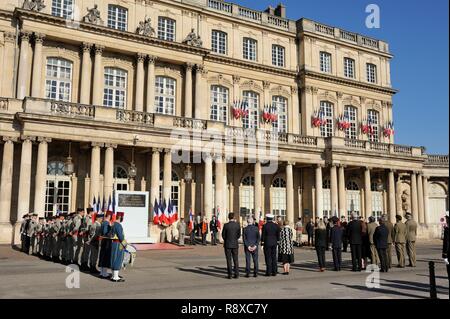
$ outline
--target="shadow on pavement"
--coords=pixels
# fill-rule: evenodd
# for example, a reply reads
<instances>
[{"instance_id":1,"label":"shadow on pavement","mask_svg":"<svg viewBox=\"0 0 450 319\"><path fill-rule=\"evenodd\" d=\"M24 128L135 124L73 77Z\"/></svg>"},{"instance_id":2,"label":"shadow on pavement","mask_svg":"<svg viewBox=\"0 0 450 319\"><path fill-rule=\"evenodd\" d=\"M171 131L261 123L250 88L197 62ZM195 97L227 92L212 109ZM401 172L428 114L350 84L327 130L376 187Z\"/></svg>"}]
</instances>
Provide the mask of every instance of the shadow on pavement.
<instances>
[{"instance_id":1,"label":"shadow on pavement","mask_svg":"<svg viewBox=\"0 0 450 319\"><path fill-rule=\"evenodd\" d=\"M365 286L357 285L350 285L338 283L331 283L332 285L343 286L349 288L367 292L368 291L374 292L382 294L388 294L396 296L401 296L411 298L427 299L429 298L425 297L408 293L380 288L379 289L375 288L374 289L370 289Z\"/></svg>"}]
</instances>

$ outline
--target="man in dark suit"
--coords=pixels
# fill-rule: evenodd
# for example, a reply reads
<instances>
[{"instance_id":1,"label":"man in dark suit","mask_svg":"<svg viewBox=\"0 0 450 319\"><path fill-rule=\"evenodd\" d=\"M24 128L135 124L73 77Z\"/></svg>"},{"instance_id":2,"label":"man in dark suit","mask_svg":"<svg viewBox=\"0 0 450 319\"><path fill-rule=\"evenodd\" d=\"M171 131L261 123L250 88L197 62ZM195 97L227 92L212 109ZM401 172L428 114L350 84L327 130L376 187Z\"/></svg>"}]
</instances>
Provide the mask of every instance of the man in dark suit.
<instances>
[{"instance_id":1,"label":"man in dark suit","mask_svg":"<svg viewBox=\"0 0 450 319\"><path fill-rule=\"evenodd\" d=\"M330 234L331 240L332 252L333 256L334 268L335 271L341 271L342 255L343 232L343 228L341 226L337 217L332 217L333 226L331 229L331 236Z\"/></svg>"},{"instance_id":2,"label":"man in dark suit","mask_svg":"<svg viewBox=\"0 0 450 319\"><path fill-rule=\"evenodd\" d=\"M239 268L238 253L239 245L238 241L241 236L241 229L239 223L236 222L235 218L234 213L229 213L229 222L224 225L222 233L222 237L224 241L224 247L227 264L228 279L232 279L232 263L231 259L233 259L234 267L234 278L239 278Z\"/></svg>"},{"instance_id":3,"label":"man in dark suit","mask_svg":"<svg viewBox=\"0 0 450 319\"><path fill-rule=\"evenodd\" d=\"M349 241L351 249L352 261L352 271L361 271L362 267L362 226L360 222L356 213L352 213L352 219L347 226L347 237Z\"/></svg>"},{"instance_id":4,"label":"man in dark suit","mask_svg":"<svg viewBox=\"0 0 450 319\"><path fill-rule=\"evenodd\" d=\"M248 220L248 226L244 230L243 234L244 248L246 260L246 277L249 278L250 274L251 261L253 258L254 270L254 277L258 277L258 251L260 239L260 235L258 227L254 224L253 218L249 217Z\"/></svg>"},{"instance_id":5,"label":"man in dark suit","mask_svg":"<svg viewBox=\"0 0 450 319\"><path fill-rule=\"evenodd\" d=\"M277 224L273 222L274 217L271 213L266 216L267 223L263 227L262 231L261 244L263 245L266 265L266 272L265 276L276 276L277 272L277 246L280 239L280 235L281 229Z\"/></svg>"},{"instance_id":6,"label":"man in dark suit","mask_svg":"<svg viewBox=\"0 0 450 319\"><path fill-rule=\"evenodd\" d=\"M387 253L388 243L389 231L385 224L387 220L385 217L381 217L379 221L379 226L375 230L373 237L373 241L377 250L381 265L381 272L388 272L389 269Z\"/></svg>"}]
</instances>

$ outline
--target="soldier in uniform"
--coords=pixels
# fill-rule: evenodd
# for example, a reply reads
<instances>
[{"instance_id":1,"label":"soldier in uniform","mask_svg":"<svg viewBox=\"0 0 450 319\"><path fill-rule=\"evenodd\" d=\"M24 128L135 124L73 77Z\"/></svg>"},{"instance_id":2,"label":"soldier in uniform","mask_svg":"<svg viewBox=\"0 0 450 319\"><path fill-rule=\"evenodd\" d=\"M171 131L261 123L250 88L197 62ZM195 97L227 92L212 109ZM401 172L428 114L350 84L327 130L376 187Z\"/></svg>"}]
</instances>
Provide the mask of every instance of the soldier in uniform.
<instances>
[{"instance_id":1,"label":"soldier in uniform","mask_svg":"<svg viewBox=\"0 0 450 319\"><path fill-rule=\"evenodd\" d=\"M44 236L43 243L43 257L44 259L48 259L49 251L48 253L49 241L49 236L48 238L50 223L50 217L47 217L46 220L45 224L43 228L43 238Z\"/></svg>"},{"instance_id":2,"label":"soldier in uniform","mask_svg":"<svg viewBox=\"0 0 450 319\"><path fill-rule=\"evenodd\" d=\"M30 219L28 223L27 222L26 231L27 236L26 243L25 252L26 254L30 254L30 249L32 254L33 252L35 238L34 231L35 233L35 228L37 224L37 214L32 214Z\"/></svg>"},{"instance_id":3,"label":"soldier in uniform","mask_svg":"<svg viewBox=\"0 0 450 319\"><path fill-rule=\"evenodd\" d=\"M407 220L405 224L407 229L406 234L406 248L409 260L409 267L416 267L416 249L415 245L417 234L417 223L416 221L412 219L412 215L410 213L406 213L406 218Z\"/></svg>"},{"instance_id":4,"label":"soldier in uniform","mask_svg":"<svg viewBox=\"0 0 450 319\"><path fill-rule=\"evenodd\" d=\"M111 264L112 274L111 281L116 282L124 282L125 280L119 276L119 272L122 268L124 255L124 251L126 248L127 243L126 243L122 225L120 224L123 222L124 214L118 211L116 221L112 224L111 229Z\"/></svg>"},{"instance_id":5,"label":"soldier in uniform","mask_svg":"<svg viewBox=\"0 0 450 319\"><path fill-rule=\"evenodd\" d=\"M63 219L59 233L59 239L58 239L61 255L61 262L66 265L69 264L68 256L67 243L68 239L67 238L68 230L69 214L65 213L63 215L64 219Z\"/></svg>"},{"instance_id":6,"label":"soldier in uniform","mask_svg":"<svg viewBox=\"0 0 450 319\"><path fill-rule=\"evenodd\" d=\"M43 238L42 234L44 223L44 219L43 217L39 217L39 221L37 226L36 227L36 241L37 239L36 255L41 256L42 254Z\"/></svg>"},{"instance_id":7,"label":"soldier in uniform","mask_svg":"<svg viewBox=\"0 0 450 319\"><path fill-rule=\"evenodd\" d=\"M70 234L72 238L72 243L74 251L73 263L78 265L80 264L79 259L83 245L83 237L84 223L83 225L84 216L85 212L83 208L78 208L77 211L73 219L72 226Z\"/></svg>"},{"instance_id":8,"label":"soldier in uniform","mask_svg":"<svg viewBox=\"0 0 450 319\"><path fill-rule=\"evenodd\" d=\"M177 228L179 235L179 244L180 246L184 246L185 245L184 243L186 232L186 223L184 222L184 218L181 218L177 226Z\"/></svg>"},{"instance_id":9,"label":"soldier in uniform","mask_svg":"<svg viewBox=\"0 0 450 319\"><path fill-rule=\"evenodd\" d=\"M65 229L65 236L66 238L64 247L66 256L66 264L71 264L73 263L74 255L74 248L73 238L71 233L73 221L73 218L75 214L74 212L73 212L69 214L69 216L68 221L67 221Z\"/></svg>"},{"instance_id":10,"label":"soldier in uniform","mask_svg":"<svg viewBox=\"0 0 450 319\"><path fill-rule=\"evenodd\" d=\"M92 218L93 210L92 208L87 208L86 211L86 216L84 216L82 224L80 231L82 235L83 241L83 247L81 257L81 265L80 270L85 271L89 270L88 261L89 263L90 247L92 247L88 244L89 238L90 227L92 226L93 222Z\"/></svg>"},{"instance_id":11,"label":"soldier in uniform","mask_svg":"<svg viewBox=\"0 0 450 319\"><path fill-rule=\"evenodd\" d=\"M374 240L374 235L375 231L378 226L375 220L375 217L371 216L369 218L369 222L367 226L368 236L369 236L370 250L370 254L371 264L376 265L378 265L379 261L379 258L376 246Z\"/></svg>"},{"instance_id":12,"label":"soldier in uniform","mask_svg":"<svg viewBox=\"0 0 450 319\"><path fill-rule=\"evenodd\" d=\"M110 235L111 227L110 223L113 212L108 211L105 216L103 222L101 223L100 238L101 241L100 244L101 247L99 255L98 267L100 268L100 278L106 279L111 276L107 273L107 269L111 267L111 242Z\"/></svg>"},{"instance_id":13,"label":"soldier in uniform","mask_svg":"<svg viewBox=\"0 0 450 319\"><path fill-rule=\"evenodd\" d=\"M60 236L60 232L62 225L63 215L61 214L55 218L53 225L53 229L52 240L53 244L52 249L52 258L54 262L60 262Z\"/></svg>"},{"instance_id":14,"label":"soldier in uniform","mask_svg":"<svg viewBox=\"0 0 450 319\"><path fill-rule=\"evenodd\" d=\"M26 251L26 247L27 235L26 229L30 219L30 215L29 214L25 214L21 217L23 218L21 224L20 230L21 238L21 251L24 252Z\"/></svg>"},{"instance_id":15,"label":"soldier in uniform","mask_svg":"<svg viewBox=\"0 0 450 319\"><path fill-rule=\"evenodd\" d=\"M101 226L104 216L105 215L101 213L97 213L95 217L95 221L89 229L88 235L88 239L87 243L88 243L90 252L89 257L89 268L91 273L96 274L100 273L96 267L99 254L99 241L101 233Z\"/></svg>"},{"instance_id":16,"label":"soldier in uniform","mask_svg":"<svg viewBox=\"0 0 450 319\"><path fill-rule=\"evenodd\" d=\"M398 262L398 268L404 268L405 266L405 247L406 239L407 233L406 235L407 230L406 226L402 221L402 217L399 215L396 216L396 221L397 221L394 227L394 239Z\"/></svg>"},{"instance_id":17,"label":"soldier in uniform","mask_svg":"<svg viewBox=\"0 0 450 319\"><path fill-rule=\"evenodd\" d=\"M386 251L387 259L387 266L389 269L392 268L392 248L394 240L394 226L390 221L387 215L385 214L381 216L384 221L384 225L387 229L388 230L388 234L387 243L388 243Z\"/></svg>"}]
</instances>

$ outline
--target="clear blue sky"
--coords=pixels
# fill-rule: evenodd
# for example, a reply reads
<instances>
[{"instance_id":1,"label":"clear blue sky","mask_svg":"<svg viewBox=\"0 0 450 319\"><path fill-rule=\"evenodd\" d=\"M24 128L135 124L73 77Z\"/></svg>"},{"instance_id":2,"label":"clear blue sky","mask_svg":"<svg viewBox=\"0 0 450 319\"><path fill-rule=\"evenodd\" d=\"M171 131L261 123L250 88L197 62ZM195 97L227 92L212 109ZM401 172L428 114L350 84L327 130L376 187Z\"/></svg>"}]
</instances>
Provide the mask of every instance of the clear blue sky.
<instances>
[{"instance_id":1,"label":"clear blue sky","mask_svg":"<svg viewBox=\"0 0 450 319\"><path fill-rule=\"evenodd\" d=\"M449 0L306 0L284 0L280 1L286 5L288 18L296 20L303 17L351 31L387 41L394 57L391 63L391 76L393 87L400 91L394 96L395 144L425 146L428 153L448 154L449 146L449 18ZM368 15L365 11L366 6L373 3L380 7L381 17L380 29L367 29L364 21ZM253 9L264 10L270 5L275 7L280 0L234 0L233 2Z\"/></svg>"}]
</instances>

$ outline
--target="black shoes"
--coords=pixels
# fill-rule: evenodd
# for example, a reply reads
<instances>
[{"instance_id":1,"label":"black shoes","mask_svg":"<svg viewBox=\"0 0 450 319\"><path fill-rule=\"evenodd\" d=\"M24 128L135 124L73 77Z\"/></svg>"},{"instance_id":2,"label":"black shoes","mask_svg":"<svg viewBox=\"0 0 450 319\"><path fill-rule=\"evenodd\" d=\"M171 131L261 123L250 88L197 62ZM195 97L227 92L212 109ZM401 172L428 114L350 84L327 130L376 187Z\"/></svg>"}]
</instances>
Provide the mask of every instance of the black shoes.
<instances>
[{"instance_id":1,"label":"black shoes","mask_svg":"<svg viewBox=\"0 0 450 319\"><path fill-rule=\"evenodd\" d=\"M121 282L125 282L125 279L121 278L117 279L112 279L112 278L109 280L116 283Z\"/></svg>"}]
</instances>

